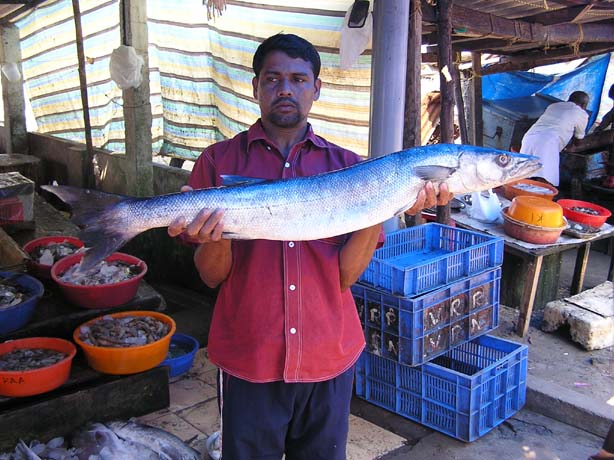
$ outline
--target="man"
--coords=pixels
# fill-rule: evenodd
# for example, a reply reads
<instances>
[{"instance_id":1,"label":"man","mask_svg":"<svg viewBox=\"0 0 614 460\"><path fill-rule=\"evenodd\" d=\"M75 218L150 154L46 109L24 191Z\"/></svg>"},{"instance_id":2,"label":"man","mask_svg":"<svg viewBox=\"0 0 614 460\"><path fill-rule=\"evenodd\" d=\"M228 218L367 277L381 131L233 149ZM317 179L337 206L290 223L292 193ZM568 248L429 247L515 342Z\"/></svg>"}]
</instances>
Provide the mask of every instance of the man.
<instances>
[{"instance_id":1,"label":"man","mask_svg":"<svg viewBox=\"0 0 614 460\"><path fill-rule=\"evenodd\" d=\"M609 125L614 125L614 106L602 119L601 123L595 128L594 133L599 132L605 130L611 126ZM609 90L608 96L614 101L614 83Z\"/></svg>"},{"instance_id":2,"label":"man","mask_svg":"<svg viewBox=\"0 0 614 460\"><path fill-rule=\"evenodd\" d=\"M167 229L170 236L184 235L198 244L193 260L202 279L209 287L220 286L208 340L209 359L220 368L220 403L222 414L222 457L229 460L254 459L299 459L344 459L353 379L353 366L366 343L349 288L366 267L378 242L381 224L346 235L315 241L222 240L224 210L204 209L191 223L180 217ZM207 148L196 162L189 180L189 187L198 188L222 185L221 175L235 175L271 179L307 176L352 165L360 160L358 156L315 135L307 118L313 103L320 95L320 58L312 44L294 35L278 34L267 39L258 47L253 59L253 94L260 107L261 118L245 132ZM413 214L425 207L447 203L451 197L443 184L439 196L432 184L427 184L410 210Z\"/></svg>"},{"instance_id":3,"label":"man","mask_svg":"<svg viewBox=\"0 0 614 460\"><path fill-rule=\"evenodd\" d=\"M523 136L520 153L530 154L539 157L543 166L538 176L555 186L559 186L559 154L573 138L575 143L584 138L585 131L588 123L588 114L586 110L589 100L588 93L577 91L571 94L567 102L560 102L549 105L545 111Z\"/></svg>"}]
</instances>

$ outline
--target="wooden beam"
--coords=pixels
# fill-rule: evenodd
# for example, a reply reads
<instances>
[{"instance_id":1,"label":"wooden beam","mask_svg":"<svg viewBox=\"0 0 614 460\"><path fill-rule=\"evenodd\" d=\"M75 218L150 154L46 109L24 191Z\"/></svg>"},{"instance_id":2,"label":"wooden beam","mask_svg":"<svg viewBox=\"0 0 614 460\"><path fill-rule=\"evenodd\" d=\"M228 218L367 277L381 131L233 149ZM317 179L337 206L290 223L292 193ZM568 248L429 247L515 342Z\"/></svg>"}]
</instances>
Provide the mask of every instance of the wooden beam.
<instances>
[{"instance_id":1,"label":"wooden beam","mask_svg":"<svg viewBox=\"0 0 614 460\"><path fill-rule=\"evenodd\" d=\"M521 41L542 43L551 45L558 44L583 43L614 43L614 24L593 23L583 24L575 24L569 23L550 25L543 25L522 20L507 19L488 13L484 13L468 8L454 4L451 11L452 26L458 33L468 36L497 38ZM423 0L423 9L426 21L433 13L433 7L429 7L427 1ZM432 20L436 19L432 15Z\"/></svg>"},{"instance_id":2,"label":"wooden beam","mask_svg":"<svg viewBox=\"0 0 614 460\"><path fill-rule=\"evenodd\" d=\"M453 115L454 103L454 84L453 80L454 70L454 64L452 58L452 47L451 43L452 27L452 12L453 0L438 0L437 5L438 20L437 22L439 39L438 42L441 98L440 129L440 143L452 143L454 135L454 119ZM450 204L443 206L437 206L437 222L447 224L450 222Z\"/></svg>"},{"instance_id":3,"label":"wooden beam","mask_svg":"<svg viewBox=\"0 0 614 460\"><path fill-rule=\"evenodd\" d=\"M473 139L474 145L483 146L483 117L482 76L481 53L472 53L472 66L473 70L472 89L472 113L473 121L472 125L473 133Z\"/></svg>"},{"instance_id":4,"label":"wooden beam","mask_svg":"<svg viewBox=\"0 0 614 460\"><path fill-rule=\"evenodd\" d=\"M408 40L406 80L404 133L403 136L403 148L405 149L421 145L421 122L422 118L421 102L422 98L421 91L421 70L422 58L421 49L422 23L421 0L410 0L410 7ZM405 224L409 227L419 225L425 223L424 219L420 213L413 216L405 215Z\"/></svg>"},{"instance_id":5,"label":"wooden beam","mask_svg":"<svg viewBox=\"0 0 614 460\"><path fill-rule=\"evenodd\" d=\"M84 184L86 188L94 188L96 183L94 169L94 157L91 128L89 109L86 72L85 66L86 64L83 45L83 35L81 23L81 16L79 4L79 0L72 0L76 38L76 43L78 62L78 68L84 125L84 130L86 145L86 156L83 174Z\"/></svg>"},{"instance_id":6,"label":"wooden beam","mask_svg":"<svg viewBox=\"0 0 614 460\"><path fill-rule=\"evenodd\" d=\"M505 72L531 69L540 66L571 61L576 59L588 57L612 51L612 47L598 47L586 45L587 46L581 46L578 52L572 52L568 49L543 51L541 52L525 53L525 55L515 56L508 56L505 61L491 65L482 69L483 75L487 75Z\"/></svg>"},{"instance_id":7,"label":"wooden beam","mask_svg":"<svg viewBox=\"0 0 614 460\"><path fill-rule=\"evenodd\" d=\"M144 63L141 71L144 75L141 84L137 87L123 90L126 156L127 162L127 175L129 179L127 186L128 194L134 196L148 196L153 194L152 136L151 132L152 120L150 96L148 46L147 15L147 0L120 0L120 9L122 44L132 46L143 59Z\"/></svg>"},{"instance_id":8,"label":"wooden beam","mask_svg":"<svg viewBox=\"0 0 614 460\"><path fill-rule=\"evenodd\" d=\"M30 10L35 9L39 5L48 0L34 0L29 2L23 6L4 16L0 20L0 26L11 24L12 20L26 13Z\"/></svg>"},{"instance_id":9,"label":"wooden beam","mask_svg":"<svg viewBox=\"0 0 614 460\"><path fill-rule=\"evenodd\" d=\"M405 102L405 119L404 124L403 147L405 149L420 145L421 133L421 65L422 61L421 48L422 21L421 6L420 0L411 0L410 5L409 30L408 37L407 60Z\"/></svg>"}]
</instances>

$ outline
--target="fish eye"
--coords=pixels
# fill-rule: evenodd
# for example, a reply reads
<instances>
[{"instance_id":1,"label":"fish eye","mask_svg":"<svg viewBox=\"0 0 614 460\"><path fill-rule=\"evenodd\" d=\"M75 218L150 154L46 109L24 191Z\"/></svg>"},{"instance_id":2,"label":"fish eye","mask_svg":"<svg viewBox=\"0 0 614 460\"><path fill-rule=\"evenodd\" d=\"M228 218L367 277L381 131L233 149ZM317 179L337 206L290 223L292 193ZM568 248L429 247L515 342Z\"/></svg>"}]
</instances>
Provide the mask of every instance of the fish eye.
<instances>
[{"instance_id":1,"label":"fish eye","mask_svg":"<svg viewBox=\"0 0 614 460\"><path fill-rule=\"evenodd\" d=\"M511 157L510 155L505 154L501 154L496 158L496 162L498 165L503 167L506 166L510 163Z\"/></svg>"}]
</instances>

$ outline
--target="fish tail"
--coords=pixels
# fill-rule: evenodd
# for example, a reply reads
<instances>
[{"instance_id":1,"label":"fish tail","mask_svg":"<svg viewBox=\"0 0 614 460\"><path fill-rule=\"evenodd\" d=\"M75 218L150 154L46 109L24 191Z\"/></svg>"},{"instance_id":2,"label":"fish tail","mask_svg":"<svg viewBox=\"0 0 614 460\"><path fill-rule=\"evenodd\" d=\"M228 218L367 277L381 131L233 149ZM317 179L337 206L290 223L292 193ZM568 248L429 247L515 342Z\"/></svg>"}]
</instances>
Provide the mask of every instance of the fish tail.
<instances>
[{"instance_id":1,"label":"fish tail","mask_svg":"<svg viewBox=\"0 0 614 460\"><path fill-rule=\"evenodd\" d=\"M79 237L88 249L81 262L79 271L84 272L92 268L103 259L110 255L139 233L126 224L125 219L120 212L120 206L134 200L128 197L99 191L68 186L41 186L41 188L55 195L71 207L71 221L81 227Z\"/></svg>"}]
</instances>

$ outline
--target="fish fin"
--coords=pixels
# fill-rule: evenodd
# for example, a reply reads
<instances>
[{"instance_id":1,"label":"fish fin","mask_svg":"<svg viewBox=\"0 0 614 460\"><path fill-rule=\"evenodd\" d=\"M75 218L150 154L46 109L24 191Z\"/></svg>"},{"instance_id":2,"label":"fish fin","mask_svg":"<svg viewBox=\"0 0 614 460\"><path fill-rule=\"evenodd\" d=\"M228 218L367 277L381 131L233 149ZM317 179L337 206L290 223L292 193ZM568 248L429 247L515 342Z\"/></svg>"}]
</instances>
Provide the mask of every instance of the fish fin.
<instances>
[{"instance_id":1,"label":"fish fin","mask_svg":"<svg viewBox=\"0 0 614 460\"><path fill-rule=\"evenodd\" d=\"M82 225L85 221L89 221L93 216L129 197L94 190L70 186L52 186L44 185L40 188L51 193L70 206L71 210L71 221L78 225Z\"/></svg>"},{"instance_id":2,"label":"fish fin","mask_svg":"<svg viewBox=\"0 0 614 460\"><path fill-rule=\"evenodd\" d=\"M243 240L247 240L252 239L243 235L231 232L223 231L222 234L222 238L227 239Z\"/></svg>"},{"instance_id":3,"label":"fish fin","mask_svg":"<svg viewBox=\"0 0 614 460\"><path fill-rule=\"evenodd\" d=\"M78 225L82 228L79 237L87 248L79 268L79 272L85 272L89 270L106 257L114 252L140 232L128 229L120 216L115 215L115 207L119 204L133 199L125 196L68 186L42 186L41 188L55 195L70 206L72 212L71 221Z\"/></svg>"},{"instance_id":4,"label":"fish fin","mask_svg":"<svg viewBox=\"0 0 614 460\"><path fill-rule=\"evenodd\" d=\"M238 175L220 175L223 181L223 185L226 186L244 184L253 184L267 181L267 179L250 177Z\"/></svg>"},{"instance_id":5,"label":"fish fin","mask_svg":"<svg viewBox=\"0 0 614 460\"><path fill-rule=\"evenodd\" d=\"M449 178L449 176L455 172L458 168L435 165L427 165L423 166L415 166L414 171L418 177L423 180L430 181L444 181Z\"/></svg>"}]
</instances>

